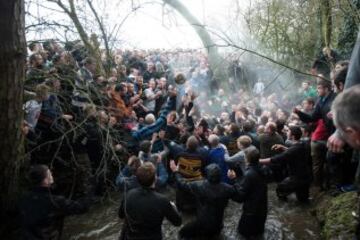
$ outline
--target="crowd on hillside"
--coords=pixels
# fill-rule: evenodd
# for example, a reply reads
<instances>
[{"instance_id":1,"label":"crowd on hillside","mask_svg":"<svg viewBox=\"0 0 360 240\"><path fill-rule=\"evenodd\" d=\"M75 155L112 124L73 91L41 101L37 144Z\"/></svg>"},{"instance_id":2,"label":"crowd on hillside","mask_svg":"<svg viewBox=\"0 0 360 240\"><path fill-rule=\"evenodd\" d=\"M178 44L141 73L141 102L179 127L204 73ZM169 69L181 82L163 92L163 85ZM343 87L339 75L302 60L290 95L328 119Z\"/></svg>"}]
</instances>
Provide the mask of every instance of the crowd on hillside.
<instances>
[{"instance_id":1,"label":"crowd on hillside","mask_svg":"<svg viewBox=\"0 0 360 240\"><path fill-rule=\"evenodd\" d=\"M20 204L25 239L60 239L64 216L85 212L91 204L115 189L124 193L119 211L119 217L125 219L120 239L162 239L161 226L164 217L177 226L181 225L181 212L193 212L196 216L195 220L182 226L179 232L180 239L217 236L222 230L224 210L229 200L243 203L243 212L238 225L239 233L249 239L263 233L267 214L267 183L277 182L276 193L280 201L287 201L289 195L295 193L297 200L308 204L310 195L325 191L335 195L356 190L355 177L359 158L358 151L360 139L357 124L347 122L352 117L336 115L333 102L339 106L343 103L337 97L346 88L359 82L356 67L358 63L357 55L348 61L335 61L331 51L324 49L324 57L315 61L312 71L314 79L304 80L297 96L281 95L267 92L264 83L260 78L248 91L231 77L232 88L227 91L218 87L209 66L206 54L200 51L178 49L173 51L116 50L109 60L105 51L101 53L101 60L91 57L79 43L68 43L63 46L55 41L34 42L29 45L29 55L26 73L23 132L26 136L25 145L27 166L30 170L30 179L35 187ZM160 193L168 187L176 188L176 206ZM342 106L343 115L358 114L358 109L349 110ZM353 95L350 103L357 105ZM357 90L346 94L360 94Z\"/></svg>"}]
</instances>

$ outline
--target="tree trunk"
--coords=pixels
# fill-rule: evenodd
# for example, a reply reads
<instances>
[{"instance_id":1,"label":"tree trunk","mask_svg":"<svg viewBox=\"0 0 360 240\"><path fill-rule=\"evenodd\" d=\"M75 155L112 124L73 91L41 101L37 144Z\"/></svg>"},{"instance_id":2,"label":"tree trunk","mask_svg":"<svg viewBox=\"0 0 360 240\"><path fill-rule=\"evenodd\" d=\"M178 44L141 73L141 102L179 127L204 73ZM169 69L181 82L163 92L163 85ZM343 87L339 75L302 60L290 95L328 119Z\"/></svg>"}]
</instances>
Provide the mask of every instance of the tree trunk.
<instances>
[{"instance_id":1,"label":"tree trunk","mask_svg":"<svg viewBox=\"0 0 360 240\"><path fill-rule=\"evenodd\" d=\"M206 29L195 16L191 14L189 10L178 0L163 0L163 2L167 4L179 12L189 23L194 29L201 40L208 53L209 59L210 68L211 68L214 74L214 78L215 78L217 82L223 82L227 81L227 76L224 65L224 62L218 52L217 46Z\"/></svg>"},{"instance_id":2,"label":"tree trunk","mask_svg":"<svg viewBox=\"0 0 360 240\"><path fill-rule=\"evenodd\" d=\"M0 107L1 111L0 118L0 186L1 190L0 199L0 215L1 219L5 219L6 210L14 206L15 201L18 190L19 169L21 165L21 161L23 146L23 138L21 129L22 125L23 117L22 103L23 99L23 86L25 74L26 51L24 11L24 0L0 0L0 95Z\"/></svg>"},{"instance_id":3,"label":"tree trunk","mask_svg":"<svg viewBox=\"0 0 360 240\"><path fill-rule=\"evenodd\" d=\"M57 3L58 6L63 9L63 10L69 17L72 21L85 47L88 51L90 56L95 58L97 66L97 70L96 68L97 73L102 75L105 73L102 65L100 49L92 45L90 39L83 26L81 23L76 11L74 0L68 0L69 4L69 8L64 5L61 1L57 1L49 0L48 1Z\"/></svg>"},{"instance_id":4,"label":"tree trunk","mask_svg":"<svg viewBox=\"0 0 360 240\"><path fill-rule=\"evenodd\" d=\"M322 42L326 47L330 47L331 42L332 28L332 8L330 0L321 0L320 2L321 22L321 30Z\"/></svg>"}]
</instances>

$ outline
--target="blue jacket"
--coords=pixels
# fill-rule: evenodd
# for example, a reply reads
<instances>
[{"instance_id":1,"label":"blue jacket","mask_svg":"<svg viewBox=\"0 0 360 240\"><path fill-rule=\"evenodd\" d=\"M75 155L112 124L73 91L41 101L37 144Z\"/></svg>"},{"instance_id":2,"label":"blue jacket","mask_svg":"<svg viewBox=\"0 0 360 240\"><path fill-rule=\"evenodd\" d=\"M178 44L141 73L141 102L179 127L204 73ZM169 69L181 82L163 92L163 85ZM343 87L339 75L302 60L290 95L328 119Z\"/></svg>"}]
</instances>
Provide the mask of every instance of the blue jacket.
<instances>
[{"instance_id":1,"label":"blue jacket","mask_svg":"<svg viewBox=\"0 0 360 240\"><path fill-rule=\"evenodd\" d=\"M208 164L210 164L214 163L218 165L220 167L222 175L221 180L221 182L229 183L231 182L229 178L227 177L227 173L229 168L226 162L225 161L225 150L223 147L219 146L219 147L214 148L209 151L209 158L208 156L209 161Z\"/></svg>"}]
</instances>

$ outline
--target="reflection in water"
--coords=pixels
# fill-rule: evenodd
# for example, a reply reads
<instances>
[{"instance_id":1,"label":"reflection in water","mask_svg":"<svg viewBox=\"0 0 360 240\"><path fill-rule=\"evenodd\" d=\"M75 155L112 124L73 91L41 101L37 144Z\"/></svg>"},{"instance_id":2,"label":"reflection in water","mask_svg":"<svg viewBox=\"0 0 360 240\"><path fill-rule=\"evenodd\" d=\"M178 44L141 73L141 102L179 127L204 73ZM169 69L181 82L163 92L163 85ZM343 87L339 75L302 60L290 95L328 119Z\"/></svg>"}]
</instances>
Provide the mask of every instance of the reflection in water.
<instances>
[{"instance_id":1,"label":"reflection in water","mask_svg":"<svg viewBox=\"0 0 360 240\"><path fill-rule=\"evenodd\" d=\"M311 205L300 205L295 199L290 197L288 202L279 202L274 191L276 185L272 184L269 187L269 211L266 224L265 234L263 239L268 240L315 240L320 239L320 229L314 217L310 215ZM111 240L118 239L122 223L117 214L120 201L120 194L114 194L112 198L104 202L93 207L90 212L84 215L70 217L66 219L63 237L63 239L78 240ZM223 235L219 239L228 240L243 239L236 234L236 229L241 213L242 205L231 201L225 211ZM179 228L173 226L165 220L163 227L164 240L178 239L177 235ZM171 199L174 199L174 192L172 188L164 193ZM183 215L183 222L187 222L191 220L192 216L187 215Z\"/></svg>"}]
</instances>

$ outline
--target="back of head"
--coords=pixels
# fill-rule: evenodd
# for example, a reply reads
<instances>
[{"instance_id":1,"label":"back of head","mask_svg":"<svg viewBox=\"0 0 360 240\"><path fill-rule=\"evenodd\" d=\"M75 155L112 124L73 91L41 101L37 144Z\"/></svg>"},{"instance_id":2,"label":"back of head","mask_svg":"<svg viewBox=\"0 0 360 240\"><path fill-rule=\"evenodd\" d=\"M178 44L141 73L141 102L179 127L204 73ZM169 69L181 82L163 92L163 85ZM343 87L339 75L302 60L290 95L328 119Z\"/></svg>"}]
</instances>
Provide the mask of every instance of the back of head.
<instances>
[{"instance_id":1,"label":"back of head","mask_svg":"<svg viewBox=\"0 0 360 240\"><path fill-rule=\"evenodd\" d=\"M276 125L277 131L280 132L284 129L286 122L284 119L277 119L275 123Z\"/></svg>"},{"instance_id":2,"label":"back of head","mask_svg":"<svg viewBox=\"0 0 360 240\"><path fill-rule=\"evenodd\" d=\"M290 133L294 138L296 140L300 140L302 136L302 131L300 127L298 126L290 126L289 129Z\"/></svg>"},{"instance_id":3,"label":"back of head","mask_svg":"<svg viewBox=\"0 0 360 240\"><path fill-rule=\"evenodd\" d=\"M198 139L194 136L190 136L187 140L186 145L189 150L194 151L198 148L199 144L199 143Z\"/></svg>"},{"instance_id":4,"label":"back of head","mask_svg":"<svg viewBox=\"0 0 360 240\"><path fill-rule=\"evenodd\" d=\"M219 135L223 135L225 133L225 129L221 124L217 124L215 127L217 130Z\"/></svg>"},{"instance_id":5,"label":"back of head","mask_svg":"<svg viewBox=\"0 0 360 240\"><path fill-rule=\"evenodd\" d=\"M220 141L219 142L219 137L217 135L213 134L211 134L208 138L208 140L211 146L214 147L218 146Z\"/></svg>"},{"instance_id":6,"label":"back of head","mask_svg":"<svg viewBox=\"0 0 360 240\"><path fill-rule=\"evenodd\" d=\"M351 128L357 131L360 131L360 121L359 123L360 115L360 86L356 85L346 90L337 96L333 103L332 107L332 111L334 114L334 122L337 128L343 131L347 128Z\"/></svg>"},{"instance_id":7,"label":"back of head","mask_svg":"<svg viewBox=\"0 0 360 240\"><path fill-rule=\"evenodd\" d=\"M245 158L249 165L257 165L259 162L260 156L260 152L255 148L250 148L245 150Z\"/></svg>"},{"instance_id":8,"label":"back of head","mask_svg":"<svg viewBox=\"0 0 360 240\"><path fill-rule=\"evenodd\" d=\"M221 179L222 176L220 175L222 174L221 171L220 167L217 164L213 163L206 167L206 178L211 184L215 184L220 183Z\"/></svg>"},{"instance_id":9,"label":"back of head","mask_svg":"<svg viewBox=\"0 0 360 240\"><path fill-rule=\"evenodd\" d=\"M147 162L143 164L136 170L136 176L138 181L141 186L145 187L149 187L155 182L156 174L156 169L153 163L149 162Z\"/></svg>"},{"instance_id":10,"label":"back of head","mask_svg":"<svg viewBox=\"0 0 360 240\"><path fill-rule=\"evenodd\" d=\"M233 122L230 126L230 132L233 134L239 133L240 131L240 129L238 125L234 123Z\"/></svg>"},{"instance_id":11,"label":"back of head","mask_svg":"<svg viewBox=\"0 0 360 240\"><path fill-rule=\"evenodd\" d=\"M140 151L142 151L146 153L150 152L151 146L151 142L148 140L143 140L140 144Z\"/></svg>"},{"instance_id":12,"label":"back of head","mask_svg":"<svg viewBox=\"0 0 360 240\"><path fill-rule=\"evenodd\" d=\"M145 123L148 125L150 125L154 123L155 122L155 118L154 114L150 113L146 115L145 118Z\"/></svg>"},{"instance_id":13,"label":"back of head","mask_svg":"<svg viewBox=\"0 0 360 240\"><path fill-rule=\"evenodd\" d=\"M246 135L242 135L244 136L240 136L237 141L245 148L249 147L251 145L252 141L250 137Z\"/></svg>"},{"instance_id":14,"label":"back of head","mask_svg":"<svg viewBox=\"0 0 360 240\"><path fill-rule=\"evenodd\" d=\"M124 85L126 84L120 83L118 84L116 84L115 89L114 87L115 92L120 92L124 91L126 86Z\"/></svg>"},{"instance_id":15,"label":"back of head","mask_svg":"<svg viewBox=\"0 0 360 240\"><path fill-rule=\"evenodd\" d=\"M341 83L343 85L345 84L345 80L347 76L348 68L347 66L340 68L339 70L335 71L333 78L334 83L339 89Z\"/></svg>"},{"instance_id":16,"label":"back of head","mask_svg":"<svg viewBox=\"0 0 360 240\"><path fill-rule=\"evenodd\" d=\"M129 159L130 164L129 165L130 170L131 174L136 174L137 169L141 166L141 162L139 158L136 156L131 156Z\"/></svg>"},{"instance_id":17,"label":"back of head","mask_svg":"<svg viewBox=\"0 0 360 240\"><path fill-rule=\"evenodd\" d=\"M47 171L50 169L45 165L35 165L31 167L29 173L29 179L31 183L35 186L40 186L43 181L47 176Z\"/></svg>"},{"instance_id":18,"label":"back of head","mask_svg":"<svg viewBox=\"0 0 360 240\"><path fill-rule=\"evenodd\" d=\"M243 127L243 131L246 132L251 132L253 129L253 125L251 121L248 120L244 122Z\"/></svg>"},{"instance_id":19,"label":"back of head","mask_svg":"<svg viewBox=\"0 0 360 240\"><path fill-rule=\"evenodd\" d=\"M275 123L273 122L268 122L265 127L265 132L272 134L274 134L276 132L277 128Z\"/></svg>"},{"instance_id":20,"label":"back of head","mask_svg":"<svg viewBox=\"0 0 360 240\"><path fill-rule=\"evenodd\" d=\"M47 85L43 83L44 84L39 84L35 87L35 91L36 95L39 99L45 99L46 97L49 93L50 89Z\"/></svg>"}]
</instances>

